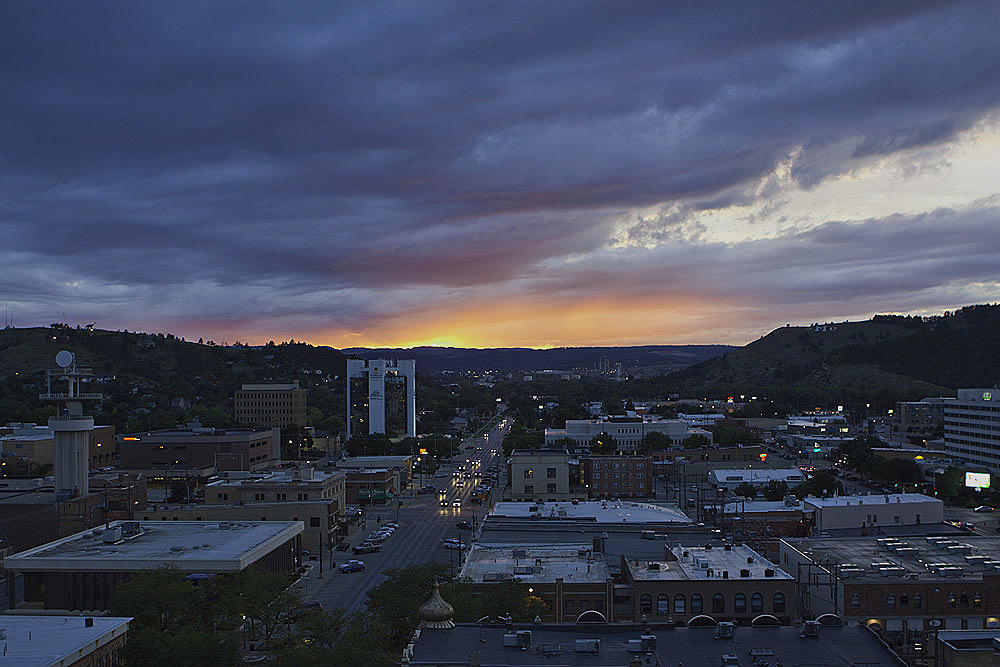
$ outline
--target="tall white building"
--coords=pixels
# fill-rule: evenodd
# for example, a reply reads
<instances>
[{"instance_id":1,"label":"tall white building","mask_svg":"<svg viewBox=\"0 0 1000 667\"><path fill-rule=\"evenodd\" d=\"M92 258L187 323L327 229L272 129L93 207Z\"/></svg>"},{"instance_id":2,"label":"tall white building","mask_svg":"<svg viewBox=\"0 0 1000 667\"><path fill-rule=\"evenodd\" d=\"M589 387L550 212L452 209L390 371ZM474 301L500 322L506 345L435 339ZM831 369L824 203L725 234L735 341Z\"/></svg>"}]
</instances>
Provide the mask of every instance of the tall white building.
<instances>
[{"instance_id":1,"label":"tall white building","mask_svg":"<svg viewBox=\"0 0 1000 667\"><path fill-rule=\"evenodd\" d=\"M944 402L944 415L945 449L955 458L969 464L975 464L987 467L993 472L1000 472L1000 391L996 388L970 388L958 390L956 400Z\"/></svg>"},{"instance_id":2,"label":"tall white building","mask_svg":"<svg viewBox=\"0 0 1000 667\"><path fill-rule=\"evenodd\" d=\"M348 439L356 433L376 434L383 433L393 437L416 437L415 376L415 360L398 360L392 361L380 360L347 360L347 407L348 411L347 430Z\"/></svg>"}]
</instances>

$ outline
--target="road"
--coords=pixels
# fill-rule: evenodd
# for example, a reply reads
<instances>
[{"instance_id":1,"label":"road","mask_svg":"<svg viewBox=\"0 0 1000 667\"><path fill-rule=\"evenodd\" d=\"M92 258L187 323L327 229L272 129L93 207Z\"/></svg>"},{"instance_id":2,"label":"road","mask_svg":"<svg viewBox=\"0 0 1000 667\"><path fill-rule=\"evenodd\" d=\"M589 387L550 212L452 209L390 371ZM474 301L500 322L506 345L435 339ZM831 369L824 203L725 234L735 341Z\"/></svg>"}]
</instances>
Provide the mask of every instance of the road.
<instances>
[{"instance_id":1,"label":"road","mask_svg":"<svg viewBox=\"0 0 1000 667\"><path fill-rule=\"evenodd\" d=\"M443 538L461 537L466 544L471 540L470 531L457 529L456 522L463 520L478 524L492 502L500 498L504 473L502 441L510 423L503 427L496 426L484 437L469 438L462 444L464 456L456 455L453 463L440 468L450 476L433 478L429 483L446 490L445 498L449 501L462 500L461 508L441 507L439 494L416 495L419 479L400 498L398 513L399 529L385 541L380 552L356 556L349 552L333 552L334 564L354 558L364 561L367 569L346 575L335 568L324 568L323 579L319 578L318 565L314 563L304 581L306 600L319 602L327 609L342 607L350 611L362 608L367 591L381 582L385 569L435 561L452 566L457 575L460 564L458 551L445 549L442 545ZM466 459L479 462L479 469L483 471L495 463L501 467L501 478L493 489L490 501L481 506L472 505L469 498L477 480L464 480L460 487L451 473ZM367 513L367 527L350 540L357 545L377 524L377 519L388 521L398 519L394 504L383 508L371 507Z\"/></svg>"}]
</instances>

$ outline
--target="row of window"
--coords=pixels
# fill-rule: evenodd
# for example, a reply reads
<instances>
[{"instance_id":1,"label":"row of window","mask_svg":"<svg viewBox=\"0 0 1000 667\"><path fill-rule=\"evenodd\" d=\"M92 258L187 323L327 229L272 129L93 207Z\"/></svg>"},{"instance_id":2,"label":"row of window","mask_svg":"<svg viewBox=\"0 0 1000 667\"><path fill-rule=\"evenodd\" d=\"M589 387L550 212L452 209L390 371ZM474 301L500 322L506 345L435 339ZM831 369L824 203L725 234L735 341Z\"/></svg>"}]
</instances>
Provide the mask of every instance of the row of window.
<instances>
[{"instance_id":1,"label":"row of window","mask_svg":"<svg viewBox=\"0 0 1000 667\"><path fill-rule=\"evenodd\" d=\"M904 593L898 595L891 593L886 596L886 608L894 609L898 607L902 609L922 609L922 598L920 594L913 594L912 597ZM949 608L970 608L970 597L968 593L950 593L946 599L946 603ZM982 596L976 592L971 598L971 605L975 608L982 608ZM852 595L850 599L850 605L853 610L861 607L861 599L859 595Z\"/></svg>"},{"instance_id":2,"label":"row of window","mask_svg":"<svg viewBox=\"0 0 1000 667\"><path fill-rule=\"evenodd\" d=\"M702 595L697 593L691 595L689 612L687 605L687 597L683 594L673 595L673 606L669 597L666 593L657 595L656 602L656 615L679 614L697 614L704 613L704 607ZM712 614L728 614L726 596L721 593L717 593L712 596ZM738 593L733 596L733 614L739 614L748 613L748 596L743 593ZM749 612L754 613L762 613L764 609L764 596L760 593L752 593L749 598ZM772 596L771 613L784 613L786 603L784 594L776 591ZM640 596L639 608L641 613L653 613L653 600L652 595L647 593Z\"/></svg>"},{"instance_id":3,"label":"row of window","mask_svg":"<svg viewBox=\"0 0 1000 667\"><path fill-rule=\"evenodd\" d=\"M546 471L546 477L552 479L557 478L557 468L553 467L548 467ZM534 477L534 469L524 469L523 476L526 480Z\"/></svg>"},{"instance_id":4,"label":"row of window","mask_svg":"<svg viewBox=\"0 0 1000 667\"><path fill-rule=\"evenodd\" d=\"M623 479L643 479L643 473L634 473L634 478L632 473L621 473ZM596 472L592 475L594 479L601 479L601 473ZM620 473L613 473L613 479L619 479ZM606 476L612 477L606 473Z\"/></svg>"},{"instance_id":5,"label":"row of window","mask_svg":"<svg viewBox=\"0 0 1000 667\"><path fill-rule=\"evenodd\" d=\"M557 486L554 482L546 485L546 493L557 493ZM523 493L533 493L534 489L533 485L525 485Z\"/></svg>"},{"instance_id":6,"label":"row of window","mask_svg":"<svg viewBox=\"0 0 1000 667\"><path fill-rule=\"evenodd\" d=\"M626 463L609 463L605 462L599 465L605 470L612 469L626 468L631 469L633 468L638 469L644 469L644 463L634 463L630 462Z\"/></svg>"}]
</instances>

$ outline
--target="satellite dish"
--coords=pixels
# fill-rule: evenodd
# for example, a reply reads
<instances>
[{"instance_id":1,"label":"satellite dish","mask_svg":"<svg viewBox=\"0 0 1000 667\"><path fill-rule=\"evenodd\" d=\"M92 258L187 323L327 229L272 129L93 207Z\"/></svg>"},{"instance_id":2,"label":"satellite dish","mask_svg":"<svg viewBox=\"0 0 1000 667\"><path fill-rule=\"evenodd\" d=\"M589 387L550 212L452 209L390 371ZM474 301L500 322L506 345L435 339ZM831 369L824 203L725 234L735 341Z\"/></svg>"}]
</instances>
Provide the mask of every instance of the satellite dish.
<instances>
[{"instance_id":1,"label":"satellite dish","mask_svg":"<svg viewBox=\"0 0 1000 667\"><path fill-rule=\"evenodd\" d=\"M73 353L67 350L60 350L56 356L56 364L62 368L67 368L73 364L75 360Z\"/></svg>"}]
</instances>

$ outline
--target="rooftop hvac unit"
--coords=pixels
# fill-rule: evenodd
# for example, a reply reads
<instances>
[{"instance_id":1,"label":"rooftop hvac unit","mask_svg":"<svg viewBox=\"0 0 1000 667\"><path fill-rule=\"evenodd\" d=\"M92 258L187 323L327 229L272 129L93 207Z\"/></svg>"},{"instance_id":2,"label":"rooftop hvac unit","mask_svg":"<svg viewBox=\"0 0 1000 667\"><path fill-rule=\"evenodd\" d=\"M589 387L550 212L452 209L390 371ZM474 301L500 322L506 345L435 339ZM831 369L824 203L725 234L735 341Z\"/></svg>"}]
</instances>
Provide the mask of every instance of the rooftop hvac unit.
<instances>
[{"instance_id":1,"label":"rooftop hvac unit","mask_svg":"<svg viewBox=\"0 0 1000 667\"><path fill-rule=\"evenodd\" d=\"M639 653L644 652L641 639L629 639L627 642L627 651L630 653Z\"/></svg>"},{"instance_id":2,"label":"rooftop hvac unit","mask_svg":"<svg viewBox=\"0 0 1000 667\"><path fill-rule=\"evenodd\" d=\"M516 632L517 640L517 644L520 648L525 649L531 646L532 638L532 630L519 630Z\"/></svg>"},{"instance_id":3,"label":"rooftop hvac unit","mask_svg":"<svg viewBox=\"0 0 1000 667\"><path fill-rule=\"evenodd\" d=\"M813 620L803 621L802 632L802 636L815 638L820 636L820 622Z\"/></svg>"},{"instance_id":4,"label":"rooftop hvac unit","mask_svg":"<svg viewBox=\"0 0 1000 667\"><path fill-rule=\"evenodd\" d=\"M589 653L598 654L600 650L600 640L595 638L589 638L587 639L576 639L574 643L575 645L575 652L580 653Z\"/></svg>"},{"instance_id":5,"label":"rooftop hvac unit","mask_svg":"<svg viewBox=\"0 0 1000 667\"><path fill-rule=\"evenodd\" d=\"M716 629L715 638L720 639L732 639L735 634L735 624L732 622L718 622Z\"/></svg>"},{"instance_id":6,"label":"rooftop hvac unit","mask_svg":"<svg viewBox=\"0 0 1000 667\"><path fill-rule=\"evenodd\" d=\"M723 654L721 658L721 663L723 667L737 667L739 664L739 660L737 655L733 654Z\"/></svg>"},{"instance_id":7,"label":"rooftop hvac unit","mask_svg":"<svg viewBox=\"0 0 1000 667\"><path fill-rule=\"evenodd\" d=\"M648 570L656 571L660 570L660 564L657 562L648 562L647 565Z\"/></svg>"},{"instance_id":8,"label":"rooftop hvac unit","mask_svg":"<svg viewBox=\"0 0 1000 667\"><path fill-rule=\"evenodd\" d=\"M655 652L656 648L656 636L651 634L647 635L641 635L640 639L642 643L642 650L645 652Z\"/></svg>"},{"instance_id":9,"label":"rooftop hvac unit","mask_svg":"<svg viewBox=\"0 0 1000 667\"><path fill-rule=\"evenodd\" d=\"M526 558L526 549L512 549L512 558Z\"/></svg>"},{"instance_id":10,"label":"rooftop hvac unit","mask_svg":"<svg viewBox=\"0 0 1000 667\"><path fill-rule=\"evenodd\" d=\"M505 633L503 636L503 647L518 647L518 639L516 634L512 633Z\"/></svg>"},{"instance_id":11,"label":"rooftop hvac unit","mask_svg":"<svg viewBox=\"0 0 1000 667\"><path fill-rule=\"evenodd\" d=\"M103 541L107 544L114 543L122 539L122 530L120 526L114 526L104 530L103 535Z\"/></svg>"},{"instance_id":12,"label":"rooftop hvac unit","mask_svg":"<svg viewBox=\"0 0 1000 667\"><path fill-rule=\"evenodd\" d=\"M127 521L120 524L122 532L122 537L129 537L137 535L140 531L140 526L139 522L135 521Z\"/></svg>"}]
</instances>

